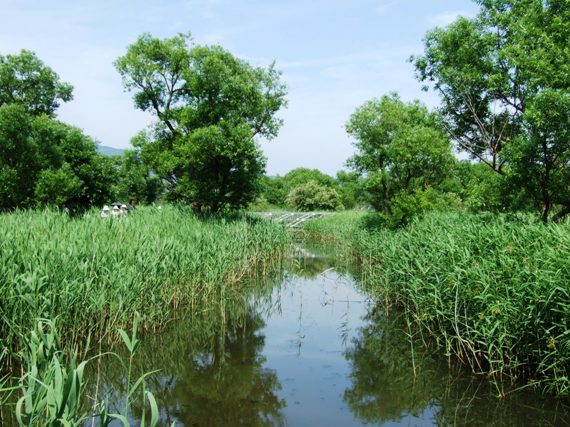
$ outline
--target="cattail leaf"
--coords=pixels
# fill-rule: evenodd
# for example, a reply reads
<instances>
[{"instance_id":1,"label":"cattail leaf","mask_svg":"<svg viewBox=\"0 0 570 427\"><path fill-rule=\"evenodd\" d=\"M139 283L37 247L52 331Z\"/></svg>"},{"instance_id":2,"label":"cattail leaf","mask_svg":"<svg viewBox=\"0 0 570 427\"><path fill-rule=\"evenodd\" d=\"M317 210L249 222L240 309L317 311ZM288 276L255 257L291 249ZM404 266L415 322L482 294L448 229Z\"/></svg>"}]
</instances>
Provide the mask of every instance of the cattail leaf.
<instances>
[{"instance_id":1,"label":"cattail leaf","mask_svg":"<svg viewBox=\"0 0 570 427\"><path fill-rule=\"evenodd\" d=\"M132 344L130 339L127 333L122 329L121 330L120 328L119 333L124 343L129 351L130 352L132 353Z\"/></svg>"},{"instance_id":2,"label":"cattail leaf","mask_svg":"<svg viewBox=\"0 0 570 427\"><path fill-rule=\"evenodd\" d=\"M150 427L155 427L158 425L159 417L159 413L158 406L155 399L153 395L150 391L146 391L146 396L149 402L151 410L151 416Z\"/></svg>"},{"instance_id":3,"label":"cattail leaf","mask_svg":"<svg viewBox=\"0 0 570 427\"><path fill-rule=\"evenodd\" d=\"M130 425L127 419L124 415L118 414L109 414L109 417L119 420L122 423L123 427L130 427Z\"/></svg>"}]
</instances>

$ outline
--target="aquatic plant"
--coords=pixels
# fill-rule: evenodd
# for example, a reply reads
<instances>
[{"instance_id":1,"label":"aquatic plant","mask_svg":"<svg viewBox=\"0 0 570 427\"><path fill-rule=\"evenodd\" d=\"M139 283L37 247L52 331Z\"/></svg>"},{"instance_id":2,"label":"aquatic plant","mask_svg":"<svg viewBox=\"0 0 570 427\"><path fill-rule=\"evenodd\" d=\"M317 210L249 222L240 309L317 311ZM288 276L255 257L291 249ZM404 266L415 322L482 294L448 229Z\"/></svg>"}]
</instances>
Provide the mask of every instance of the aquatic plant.
<instances>
[{"instance_id":1,"label":"aquatic plant","mask_svg":"<svg viewBox=\"0 0 570 427\"><path fill-rule=\"evenodd\" d=\"M137 335L139 316L134 321L131 336L120 329L121 336L129 354L129 362L126 366L122 359L118 359L128 373L125 392L127 397L123 413L111 413L108 408L108 404L96 394L90 398L94 402L90 405L85 394L86 384L84 374L88 364L101 357L101 353L81 361L78 352L64 351L54 322L49 320L40 320L23 340L25 345L20 354L22 365L22 376L9 382L15 385L6 384L0 387L0 394L3 398L4 409L2 423L15 424L19 426L51 426L55 427L74 426L83 426L89 420L102 427L109 426L116 419L124 426L129 427L130 397L140 390L143 414L139 425L153 427L158 424L159 416L158 406L152 393L146 390L145 379L151 373L144 373L135 381L131 383L132 360L140 345ZM10 405L9 399L12 394L17 398L16 404ZM147 408L151 419L145 418ZM11 408L10 412L5 410Z\"/></svg>"},{"instance_id":2,"label":"aquatic plant","mask_svg":"<svg viewBox=\"0 0 570 427\"><path fill-rule=\"evenodd\" d=\"M477 372L488 373L496 385L498 394L503 396L506 384L535 385L546 391L561 395L570 395L570 230L567 224L545 225L532 216L512 216L493 214L472 215L461 213L430 214L402 229L394 231L379 227L366 227L366 217L356 218L354 214L319 220L307 225L309 234L332 236L356 253L363 265L368 288L384 303L384 308L400 307L410 319L413 333L421 336L428 345L434 343L445 355L459 359Z\"/></svg>"},{"instance_id":3,"label":"aquatic plant","mask_svg":"<svg viewBox=\"0 0 570 427\"><path fill-rule=\"evenodd\" d=\"M53 211L28 211L2 215L0 223L0 292L0 346L13 354L21 348L21 337L34 328L37 319L56 319L64 347L79 347L88 335L95 339L117 337L116 330L129 327L136 313L141 313L141 328L158 328L171 320L177 308L203 306L213 298L218 298L225 287L237 286L238 281L256 268L263 272L272 260L280 257L289 238L282 226L243 216L198 219L189 209L166 206L162 209L141 208L127 217L101 219L96 211L77 218Z\"/></svg>"}]
</instances>

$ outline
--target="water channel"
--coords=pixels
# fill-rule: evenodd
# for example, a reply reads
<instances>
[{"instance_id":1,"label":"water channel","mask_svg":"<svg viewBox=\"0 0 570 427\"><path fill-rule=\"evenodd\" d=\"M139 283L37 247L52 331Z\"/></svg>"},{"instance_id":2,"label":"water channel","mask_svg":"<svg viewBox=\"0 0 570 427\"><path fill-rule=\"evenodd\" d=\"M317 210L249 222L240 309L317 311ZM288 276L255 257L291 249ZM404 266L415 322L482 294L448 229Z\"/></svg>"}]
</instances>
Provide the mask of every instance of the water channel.
<instances>
[{"instance_id":1,"label":"water channel","mask_svg":"<svg viewBox=\"0 0 570 427\"><path fill-rule=\"evenodd\" d=\"M147 381L161 409L162 425L202 426L330 426L386 425L391 426L467 425L495 426L570 425L569 408L559 400L543 398L529 390L498 399L494 388L486 379L449 365L446 360L411 345L397 315L386 316L367 296L359 282L359 273L357 267L341 265L319 247L300 247L294 257L285 262L282 269L261 284L253 282L247 294L221 299L218 307L203 311L202 315L173 322L162 334L146 336L134 368L141 370L160 370ZM110 362L101 367L103 389L114 398L119 410L122 403L120 388L125 384L119 367ZM132 421L137 423L137 410L135 406Z\"/></svg>"}]
</instances>

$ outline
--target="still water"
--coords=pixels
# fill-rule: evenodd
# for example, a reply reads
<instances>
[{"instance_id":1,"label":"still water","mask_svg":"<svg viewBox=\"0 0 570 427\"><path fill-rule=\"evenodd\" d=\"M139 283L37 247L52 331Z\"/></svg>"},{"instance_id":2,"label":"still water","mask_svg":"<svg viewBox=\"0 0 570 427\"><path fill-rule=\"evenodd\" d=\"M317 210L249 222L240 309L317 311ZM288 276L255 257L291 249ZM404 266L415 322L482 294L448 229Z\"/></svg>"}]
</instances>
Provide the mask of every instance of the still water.
<instances>
[{"instance_id":1,"label":"still water","mask_svg":"<svg viewBox=\"0 0 570 427\"><path fill-rule=\"evenodd\" d=\"M274 275L260 283L252 283L247 292L226 289L220 296L219 303L201 310L199 315L175 321L163 333L144 337L143 346L135 361L135 371L159 370L147 383L157 400L163 425L202 426L337 426L382 425L388 426L471 425L491 426L570 425L569 408L556 399L544 399L529 391L513 394L498 400L494 387L484 378L471 375L412 343L407 339L408 327L403 326L395 312L387 316L371 302L359 284L358 269L339 265L318 248L303 247ZM100 387L121 410L124 381L121 367L109 361L100 366ZM131 421L137 424L137 410L135 406Z\"/></svg>"}]
</instances>

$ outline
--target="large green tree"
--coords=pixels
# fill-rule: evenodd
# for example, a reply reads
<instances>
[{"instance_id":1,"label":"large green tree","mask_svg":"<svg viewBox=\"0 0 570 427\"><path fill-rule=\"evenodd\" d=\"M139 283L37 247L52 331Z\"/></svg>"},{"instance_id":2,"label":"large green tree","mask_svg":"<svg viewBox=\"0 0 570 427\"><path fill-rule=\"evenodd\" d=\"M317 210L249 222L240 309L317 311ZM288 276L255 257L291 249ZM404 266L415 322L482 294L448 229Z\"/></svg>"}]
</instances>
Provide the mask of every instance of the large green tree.
<instances>
[{"instance_id":1,"label":"large green tree","mask_svg":"<svg viewBox=\"0 0 570 427\"><path fill-rule=\"evenodd\" d=\"M252 201L259 190L259 182L266 163L256 141L256 137L274 138L282 122L275 115L285 103L285 88L273 66L266 68L252 66L220 47L194 45L186 34L167 39L158 39L143 33L114 64L122 77L126 89L134 92L135 107L152 113L159 119L141 147L143 159L168 183L168 196L173 199L191 203L199 210L205 208L215 212L225 207L239 208Z\"/></svg>"},{"instance_id":2,"label":"large green tree","mask_svg":"<svg viewBox=\"0 0 570 427\"><path fill-rule=\"evenodd\" d=\"M562 204L570 211L570 195L568 165L570 161L570 141L567 124L570 118L570 51L567 46L570 35L570 2L566 0L478 0L482 11L473 19L461 18L446 28L437 28L426 35L424 54L413 58L419 80L434 87L442 97L442 112L447 130L459 146L500 174L506 174L511 183L523 188L542 210L543 219L547 220L554 204Z\"/></svg>"},{"instance_id":3,"label":"large green tree","mask_svg":"<svg viewBox=\"0 0 570 427\"><path fill-rule=\"evenodd\" d=\"M54 205L76 210L105 202L109 194L109 170L105 168L105 162L97 152L95 142L80 130L55 119L56 110L60 103L72 100L72 88L70 84L61 82L57 74L29 51L23 51L18 55L0 56L0 210L19 208L28 208L40 205Z\"/></svg>"},{"instance_id":4,"label":"large green tree","mask_svg":"<svg viewBox=\"0 0 570 427\"><path fill-rule=\"evenodd\" d=\"M7 104L18 104L23 106L27 112L33 115L45 114L53 116L61 102L71 101L73 88L69 83L61 82L58 75L50 68L46 66L33 52L23 50L17 55L0 56L0 106Z\"/></svg>"},{"instance_id":5,"label":"large green tree","mask_svg":"<svg viewBox=\"0 0 570 427\"><path fill-rule=\"evenodd\" d=\"M145 134L142 133L132 138L131 143L134 149L126 150L119 156L115 155L108 158L114 171L115 180L113 182L113 195L117 200L132 201L148 204L155 202L162 194L163 190L163 185L161 180L143 160L141 153L141 144L145 143Z\"/></svg>"},{"instance_id":6,"label":"large green tree","mask_svg":"<svg viewBox=\"0 0 570 427\"><path fill-rule=\"evenodd\" d=\"M451 144L440 124L439 116L431 112L418 101L407 103L403 102L396 93L366 102L353 113L346 127L347 131L355 140L356 154L349 160L349 164L364 177L364 186L368 193L370 202L374 208L395 219L397 225L407 222L413 214L414 207L424 211L438 202L437 190L440 185L450 174L455 160L451 152Z\"/></svg>"}]
</instances>

